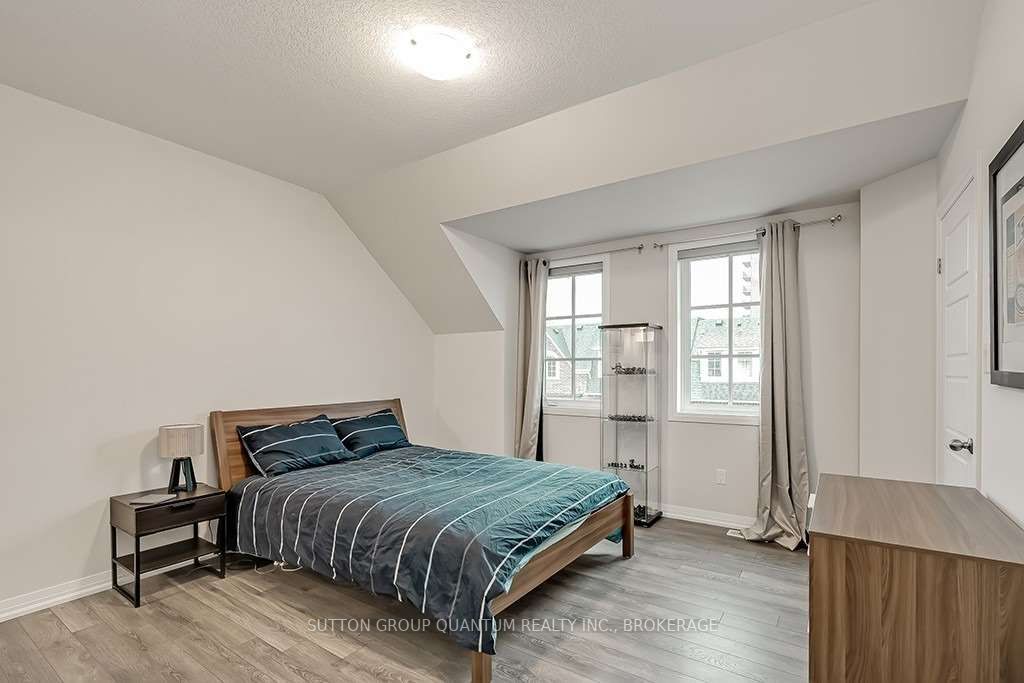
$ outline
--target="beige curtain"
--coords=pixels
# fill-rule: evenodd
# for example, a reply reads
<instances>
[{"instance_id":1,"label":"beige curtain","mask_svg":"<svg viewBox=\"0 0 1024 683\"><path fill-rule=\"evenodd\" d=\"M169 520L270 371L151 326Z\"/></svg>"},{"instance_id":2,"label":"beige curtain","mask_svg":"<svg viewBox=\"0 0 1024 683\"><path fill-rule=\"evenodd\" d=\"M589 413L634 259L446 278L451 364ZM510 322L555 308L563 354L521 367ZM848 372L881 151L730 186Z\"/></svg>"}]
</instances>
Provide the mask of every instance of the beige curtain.
<instances>
[{"instance_id":1,"label":"beige curtain","mask_svg":"<svg viewBox=\"0 0 1024 683\"><path fill-rule=\"evenodd\" d=\"M754 541L774 541L791 550L806 540L806 522L809 493L809 480L803 404L797 262L799 230L792 220L768 225L761 243L761 314L762 318L759 465L759 485L757 515L754 525L742 531L744 538Z\"/></svg>"},{"instance_id":2,"label":"beige curtain","mask_svg":"<svg viewBox=\"0 0 1024 683\"><path fill-rule=\"evenodd\" d=\"M514 457L533 460L537 459L541 413L544 345L544 312L548 271L548 262L538 259L524 260L520 265L518 357L516 383L514 449Z\"/></svg>"}]
</instances>

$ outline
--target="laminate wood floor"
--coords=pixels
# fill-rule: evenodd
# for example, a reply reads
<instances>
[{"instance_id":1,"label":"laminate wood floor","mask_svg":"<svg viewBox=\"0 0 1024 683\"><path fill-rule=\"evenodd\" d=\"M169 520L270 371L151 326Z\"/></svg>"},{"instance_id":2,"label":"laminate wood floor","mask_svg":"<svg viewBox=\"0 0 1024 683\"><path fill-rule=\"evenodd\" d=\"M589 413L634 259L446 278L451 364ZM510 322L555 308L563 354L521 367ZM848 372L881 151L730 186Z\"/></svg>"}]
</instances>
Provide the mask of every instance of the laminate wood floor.
<instances>
[{"instance_id":1,"label":"laminate wood floor","mask_svg":"<svg viewBox=\"0 0 1024 683\"><path fill-rule=\"evenodd\" d=\"M720 528L663 519L651 529L637 529L636 557L624 562L617 546L605 541L500 616L521 625L499 635L494 666L495 681L804 681L807 677L807 554L728 538ZM468 681L470 657L437 632L356 631L310 619L419 619L416 611L344 584L333 584L311 573L233 569L223 581L205 570L180 569L143 580L143 606L136 610L111 590L0 624L0 681L295 681ZM624 630L626 619L663 619L660 630L641 632ZM715 620L716 630L682 631L687 619Z\"/></svg>"}]
</instances>

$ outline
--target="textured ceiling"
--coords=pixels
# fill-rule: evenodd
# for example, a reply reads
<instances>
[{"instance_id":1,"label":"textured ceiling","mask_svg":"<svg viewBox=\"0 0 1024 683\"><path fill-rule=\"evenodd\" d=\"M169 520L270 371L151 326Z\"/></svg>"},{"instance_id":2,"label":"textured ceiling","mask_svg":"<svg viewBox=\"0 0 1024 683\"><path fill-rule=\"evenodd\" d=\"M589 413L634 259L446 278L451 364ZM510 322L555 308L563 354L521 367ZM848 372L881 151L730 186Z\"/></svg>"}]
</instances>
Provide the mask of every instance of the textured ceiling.
<instances>
[{"instance_id":1,"label":"textured ceiling","mask_svg":"<svg viewBox=\"0 0 1024 683\"><path fill-rule=\"evenodd\" d=\"M28 0L0 2L0 82L321 191L340 187L365 175L429 155L862 5L867 0L636 0L474 0L367 2L312 0ZM388 48L392 32L421 23L444 24L474 37L482 64L468 79L443 83L430 81L398 64Z\"/></svg>"},{"instance_id":2,"label":"textured ceiling","mask_svg":"<svg viewBox=\"0 0 1024 683\"><path fill-rule=\"evenodd\" d=\"M967 95L982 0L886 0L872 3L792 31L379 174L326 196L436 334L501 330L493 304L475 283L439 224L736 155L963 100ZM844 158L832 158L833 165L845 164Z\"/></svg>"},{"instance_id":3,"label":"textured ceiling","mask_svg":"<svg viewBox=\"0 0 1024 683\"><path fill-rule=\"evenodd\" d=\"M446 225L523 252L539 252L686 227L858 201L859 189L876 180L935 157L964 106L961 101L879 121L677 169L636 178L453 221Z\"/></svg>"}]
</instances>

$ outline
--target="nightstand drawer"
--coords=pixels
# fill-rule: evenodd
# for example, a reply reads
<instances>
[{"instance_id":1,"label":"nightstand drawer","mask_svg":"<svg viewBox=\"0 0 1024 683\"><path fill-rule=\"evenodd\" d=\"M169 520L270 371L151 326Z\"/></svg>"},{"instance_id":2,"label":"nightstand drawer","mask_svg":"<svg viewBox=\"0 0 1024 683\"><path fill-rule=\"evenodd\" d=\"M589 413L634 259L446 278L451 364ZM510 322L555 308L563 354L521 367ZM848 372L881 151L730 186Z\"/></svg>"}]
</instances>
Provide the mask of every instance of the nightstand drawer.
<instances>
[{"instance_id":1,"label":"nightstand drawer","mask_svg":"<svg viewBox=\"0 0 1024 683\"><path fill-rule=\"evenodd\" d=\"M135 533L142 534L182 526L193 522L206 520L225 513L225 498L224 494L220 494L192 500L186 500L175 503L160 505L135 511Z\"/></svg>"}]
</instances>

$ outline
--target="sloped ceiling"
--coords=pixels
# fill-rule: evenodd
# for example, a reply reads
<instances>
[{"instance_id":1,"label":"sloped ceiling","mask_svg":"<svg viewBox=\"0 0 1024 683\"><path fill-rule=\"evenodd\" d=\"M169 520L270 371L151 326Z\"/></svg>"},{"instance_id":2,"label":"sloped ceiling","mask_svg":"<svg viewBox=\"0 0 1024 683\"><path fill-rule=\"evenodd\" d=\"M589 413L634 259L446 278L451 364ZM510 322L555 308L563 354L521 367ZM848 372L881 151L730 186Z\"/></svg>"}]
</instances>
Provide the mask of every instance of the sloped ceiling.
<instances>
[{"instance_id":1,"label":"sloped ceiling","mask_svg":"<svg viewBox=\"0 0 1024 683\"><path fill-rule=\"evenodd\" d=\"M629 0L209 0L12 0L0 3L0 82L323 192L382 170L444 150L862 5L868 0ZM480 67L470 78L443 83L430 81L399 64L392 52L395 33L424 23L446 25L473 38Z\"/></svg>"},{"instance_id":2,"label":"sloped ceiling","mask_svg":"<svg viewBox=\"0 0 1024 683\"><path fill-rule=\"evenodd\" d=\"M873 181L936 157L962 109L962 101L787 143L474 216L449 223L450 227L527 254L735 219L777 214L858 201L859 189Z\"/></svg>"}]
</instances>

